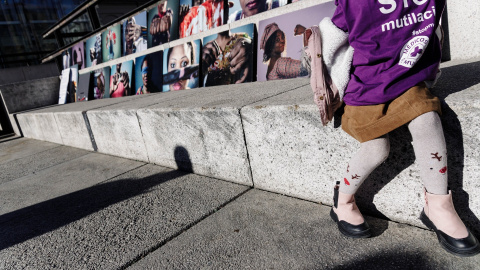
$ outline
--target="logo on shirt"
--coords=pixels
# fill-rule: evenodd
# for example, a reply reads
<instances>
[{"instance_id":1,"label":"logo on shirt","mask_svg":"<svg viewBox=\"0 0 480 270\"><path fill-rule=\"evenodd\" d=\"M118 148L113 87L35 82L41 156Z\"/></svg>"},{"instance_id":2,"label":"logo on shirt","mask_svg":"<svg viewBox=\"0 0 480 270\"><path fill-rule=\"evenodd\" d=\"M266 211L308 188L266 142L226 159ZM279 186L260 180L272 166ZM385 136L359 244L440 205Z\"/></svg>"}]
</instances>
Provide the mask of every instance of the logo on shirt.
<instances>
[{"instance_id":1,"label":"logo on shirt","mask_svg":"<svg viewBox=\"0 0 480 270\"><path fill-rule=\"evenodd\" d=\"M418 61L423 54L429 42L429 38L426 36L415 36L405 44L402 49L401 54L399 65L409 68L412 68Z\"/></svg>"}]
</instances>

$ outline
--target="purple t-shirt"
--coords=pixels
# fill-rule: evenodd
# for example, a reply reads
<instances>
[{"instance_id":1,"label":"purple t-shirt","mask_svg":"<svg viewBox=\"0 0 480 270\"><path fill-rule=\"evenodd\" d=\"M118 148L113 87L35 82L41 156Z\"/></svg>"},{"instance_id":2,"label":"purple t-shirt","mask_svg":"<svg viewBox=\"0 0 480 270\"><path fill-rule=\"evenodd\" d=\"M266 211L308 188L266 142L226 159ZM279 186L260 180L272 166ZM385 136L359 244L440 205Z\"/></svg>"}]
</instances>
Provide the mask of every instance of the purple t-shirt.
<instances>
[{"instance_id":1,"label":"purple t-shirt","mask_svg":"<svg viewBox=\"0 0 480 270\"><path fill-rule=\"evenodd\" d=\"M440 18L445 6L445 0L372 0L368 1L348 0L335 0L337 7L332 20L337 27L349 33L349 41L354 50L351 77L345 93L344 100L347 105L357 106L381 104L393 100L410 88L425 80L433 80L436 75L441 57L440 43L435 31L439 24Z\"/></svg>"}]
</instances>

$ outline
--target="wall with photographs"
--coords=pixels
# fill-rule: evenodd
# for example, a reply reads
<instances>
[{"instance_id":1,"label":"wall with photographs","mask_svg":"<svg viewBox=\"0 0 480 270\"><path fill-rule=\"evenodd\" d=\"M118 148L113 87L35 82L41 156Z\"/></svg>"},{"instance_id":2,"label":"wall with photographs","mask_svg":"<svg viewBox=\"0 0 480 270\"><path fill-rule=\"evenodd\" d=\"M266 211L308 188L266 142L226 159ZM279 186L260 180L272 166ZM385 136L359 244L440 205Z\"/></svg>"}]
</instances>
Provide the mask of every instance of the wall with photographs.
<instances>
[{"instance_id":1,"label":"wall with photographs","mask_svg":"<svg viewBox=\"0 0 480 270\"><path fill-rule=\"evenodd\" d=\"M306 75L298 66L302 44L302 37L294 34L297 24L307 27L318 24L322 18L332 16L335 8L334 1L303 0L293 3L282 1L259 0L254 4L240 0L227 3L215 0L203 3L188 0L163 0L113 25L102 32L96 34L65 51L60 58L66 69L74 63L74 58L80 74L93 73L90 88L92 99L104 98L180 90L236 83L244 83L274 79L287 79ZM242 13L239 17L227 24L229 16ZM276 45L273 40L280 40L280 50L271 50ZM80 51L84 52L83 59L77 57ZM282 74L282 68L292 74ZM273 51L277 54L272 62ZM77 56L72 56L76 48Z\"/></svg>"}]
</instances>

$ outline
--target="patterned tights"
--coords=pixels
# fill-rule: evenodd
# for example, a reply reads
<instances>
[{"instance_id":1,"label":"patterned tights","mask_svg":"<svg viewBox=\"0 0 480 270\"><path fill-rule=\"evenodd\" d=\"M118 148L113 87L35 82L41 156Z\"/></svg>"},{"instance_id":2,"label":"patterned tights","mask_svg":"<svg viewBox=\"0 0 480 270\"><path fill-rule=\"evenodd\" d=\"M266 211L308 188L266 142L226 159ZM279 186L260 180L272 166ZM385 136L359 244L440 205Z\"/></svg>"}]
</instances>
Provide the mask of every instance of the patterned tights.
<instances>
[{"instance_id":1,"label":"patterned tights","mask_svg":"<svg viewBox=\"0 0 480 270\"><path fill-rule=\"evenodd\" d=\"M446 146L441 123L439 116L436 112L429 112L417 117L408 124L408 128L412 136L412 141L417 163L420 169L421 178L426 189L429 193L436 194L447 194L447 155ZM388 135L362 143L360 148L347 165L347 169L344 175L344 179L341 183L339 192L349 194L354 194L358 189L365 179L369 176L371 172L387 159L390 149L390 145Z\"/></svg>"}]
</instances>

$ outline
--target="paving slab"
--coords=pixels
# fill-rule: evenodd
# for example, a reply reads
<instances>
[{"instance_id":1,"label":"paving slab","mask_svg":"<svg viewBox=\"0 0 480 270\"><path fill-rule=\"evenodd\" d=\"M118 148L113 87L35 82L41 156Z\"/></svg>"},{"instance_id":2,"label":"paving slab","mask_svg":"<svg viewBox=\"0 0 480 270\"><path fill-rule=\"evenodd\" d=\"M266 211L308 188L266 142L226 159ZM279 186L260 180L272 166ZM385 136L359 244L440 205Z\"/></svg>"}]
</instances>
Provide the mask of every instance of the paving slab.
<instances>
[{"instance_id":1,"label":"paving slab","mask_svg":"<svg viewBox=\"0 0 480 270\"><path fill-rule=\"evenodd\" d=\"M374 232L374 237L369 239L353 239L342 236L329 215L330 208L313 203L280 195L253 189L191 228L127 269L478 269L480 257L460 258L449 254L440 247L433 232L409 226L374 218L366 217Z\"/></svg>"},{"instance_id":2,"label":"paving slab","mask_svg":"<svg viewBox=\"0 0 480 270\"><path fill-rule=\"evenodd\" d=\"M143 163L125 159L93 153L80 157L34 173L20 178L0 184L0 215L4 215L57 197L65 195L101 182L143 165Z\"/></svg>"},{"instance_id":3,"label":"paving slab","mask_svg":"<svg viewBox=\"0 0 480 270\"><path fill-rule=\"evenodd\" d=\"M149 164L128 172L108 181L86 187L39 204L35 212L28 214L21 210L8 215L0 216L0 269L119 269L131 264L195 224L250 188L249 187L169 169L155 165Z\"/></svg>"},{"instance_id":4,"label":"paving slab","mask_svg":"<svg viewBox=\"0 0 480 270\"><path fill-rule=\"evenodd\" d=\"M159 103L137 111L138 118L140 123L150 162L164 166L176 168L178 157L174 155L174 149L182 147L188 150L190 154L187 160L193 164L193 169L196 174L206 175L238 183L252 185L247 151L245 144L242 121L239 111L244 106L291 90L309 82L303 78L278 82L261 82L224 86L210 87L198 90L195 95L186 98Z\"/></svg>"},{"instance_id":5,"label":"paving slab","mask_svg":"<svg viewBox=\"0 0 480 270\"><path fill-rule=\"evenodd\" d=\"M0 184L17 179L22 177L42 170L65 162L89 154L87 151L65 146L59 146L40 152L35 152L28 156L27 156L6 162L0 162Z\"/></svg>"},{"instance_id":6,"label":"paving slab","mask_svg":"<svg viewBox=\"0 0 480 270\"><path fill-rule=\"evenodd\" d=\"M35 154L41 152L54 148L59 147L60 145L52 143L33 140L25 138L17 138L15 139L8 140L0 143L0 164L4 164L10 162L24 158Z\"/></svg>"}]
</instances>

